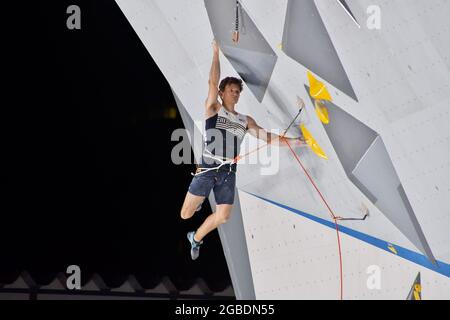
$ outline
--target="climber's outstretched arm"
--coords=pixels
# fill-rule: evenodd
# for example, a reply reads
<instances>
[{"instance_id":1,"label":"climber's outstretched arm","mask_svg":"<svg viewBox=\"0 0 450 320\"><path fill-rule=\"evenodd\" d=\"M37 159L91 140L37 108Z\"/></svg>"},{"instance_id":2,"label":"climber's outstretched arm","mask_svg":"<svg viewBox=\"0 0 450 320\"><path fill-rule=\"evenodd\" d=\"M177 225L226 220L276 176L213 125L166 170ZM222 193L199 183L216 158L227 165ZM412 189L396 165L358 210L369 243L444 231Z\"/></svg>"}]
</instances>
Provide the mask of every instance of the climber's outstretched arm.
<instances>
[{"instance_id":1,"label":"climber's outstretched arm","mask_svg":"<svg viewBox=\"0 0 450 320\"><path fill-rule=\"evenodd\" d=\"M248 132L253 136L257 138L265 141L269 144L275 142L280 145L283 146L287 146L286 140L302 144L304 144L304 142L303 138L291 138L283 137L279 135L266 131L266 130L259 126L253 118L249 116L247 116L248 128Z\"/></svg>"}]
</instances>

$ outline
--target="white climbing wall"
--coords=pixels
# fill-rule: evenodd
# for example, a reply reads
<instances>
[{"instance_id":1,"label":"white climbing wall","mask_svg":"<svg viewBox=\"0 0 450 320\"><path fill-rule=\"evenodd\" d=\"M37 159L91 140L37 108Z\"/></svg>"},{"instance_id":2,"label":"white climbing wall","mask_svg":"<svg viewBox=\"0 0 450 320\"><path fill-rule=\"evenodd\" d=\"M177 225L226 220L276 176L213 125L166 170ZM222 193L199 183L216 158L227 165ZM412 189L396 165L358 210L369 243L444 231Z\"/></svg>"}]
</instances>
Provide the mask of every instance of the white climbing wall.
<instances>
[{"instance_id":1,"label":"white climbing wall","mask_svg":"<svg viewBox=\"0 0 450 320\"><path fill-rule=\"evenodd\" d=\"M336 215L355 218L364 216L363 206L368 208L370 215L365 221L342 221L341 243L343 266L343 299L406 299L416 276L420 271L423 299L450 299L450 137L450 43L447 39L450 28L450 0L346 0L347 4L361 25L359 30L337 1L315 0L317 10L356 95L357 101L334 87L324 79L334 104L378 133L383 140L390 158L438 264L434 267L403 234L366 197L347 177L323 126L317 117L305 88L308 83L305 67L285 54L281 47L288 0L241 0L242 8L278 58L261 103L246 85L236 109L239 113L250 114L260 126L272 130L284 130L297 112L297 95L307 103L301 119L330 159L320 159L307 148L294 146L295 152ZM262 175L261 164L250 164L244 160L239 165L237 180L240 209L232 213L243 216L234 232L244 232L248 248L247 254L238 258L249 260L250 270L241 270L240 276L247 274L257 299L339 299L340 291L339 263L336 230L326 225L332 221L325 205L288 148L271 147L273 152L269 158L280 167L272 175ZM212 54L211 45L213 34L203 0L115 0L165 76L179 100L199 129L203 127L203 109ZM366 25L367 9L372 4L381 8L381 30L369 30ZM369 265L380 267L381 289L371 289L367 286ZM235 265L233 253L242 249L228 241L225 229L222 239L230 269ZM239 76L232 63L221 53L221 76ZM242 150L243 154L255 147L255 138L246 136ZM300 132L296 125L289 133L293 137ZM253 36L243 31L242 39ZM230 20L230 36L235 22ZM268 150L262 148L260 155ZM227 0L205 0L210 2Z\"/></svg>"},{"instance_id":2,"label":"white climbing wall","mask_svg":"<svg viewBox=\"0 0 450 320\"><path fill-rule=\"evenodd\" d=\"M290 211L265 201L245 192L239 192L242 210L245 214L245 230L255 288L256 299L336 299L340 297L339 263L336 230L302 217ZM450 278L394 255L340 232L343 268L343 299L405 299L418 272L421 273L423 299L441 299L449 297ZM380 273L380 287L371 287L371 277L374 273L370 266L378 266Z\"/></svg>"}]
</instances>

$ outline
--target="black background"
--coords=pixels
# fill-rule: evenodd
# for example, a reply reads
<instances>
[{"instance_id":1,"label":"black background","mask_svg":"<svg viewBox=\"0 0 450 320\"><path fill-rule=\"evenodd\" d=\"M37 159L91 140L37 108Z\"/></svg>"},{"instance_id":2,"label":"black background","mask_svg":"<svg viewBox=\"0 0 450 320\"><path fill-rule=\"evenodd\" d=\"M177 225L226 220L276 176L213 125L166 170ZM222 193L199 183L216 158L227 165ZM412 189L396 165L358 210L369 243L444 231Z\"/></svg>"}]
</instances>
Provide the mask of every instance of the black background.
<instances>
[{"instance_id":1,"label":"black background","mask_svg":"<svg viewBox=\"0 0 450 320\"><path fill-rule=\"evenodd\" d=\"M99 273L110 287L119 286L130 273L135 275L144 287L153 287L167 274L179 289L188 289L197 277L203 277L213 291L220 291L231 283L217 231L207 236L199 259L191 262L186 232L197 228L210 211L208 203L192 220L184 221L178 217L195 165L173 165L169 154L176 143L171 141L171 131L184 126L179 115L173 118L167 116L176 105L167 82L115 2L111 0L89 1L42 1L32 7L24 4L3 13L8 22L3 43L4 63L1 117L1 194L0 283L9 283L26 269L39 284L49 283L58 272L65 272L68 265L75 264L81 267L83 283L94 273ZM81 30L70 30L66 27L67 7L74 4L81 8Z\"/></svg>"}]
</instances>

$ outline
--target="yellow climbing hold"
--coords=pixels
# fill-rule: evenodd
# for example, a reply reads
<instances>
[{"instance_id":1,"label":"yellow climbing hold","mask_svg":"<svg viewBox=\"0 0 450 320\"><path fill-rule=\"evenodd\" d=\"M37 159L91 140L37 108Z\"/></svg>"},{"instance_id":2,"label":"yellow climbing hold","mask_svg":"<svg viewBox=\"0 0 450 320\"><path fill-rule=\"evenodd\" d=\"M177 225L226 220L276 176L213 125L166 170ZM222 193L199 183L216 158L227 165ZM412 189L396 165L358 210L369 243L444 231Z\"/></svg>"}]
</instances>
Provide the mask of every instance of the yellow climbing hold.
<instances>
[{"instance_id":1,"label":"yellow climbing hold","mask_svg":"<svg viewBox=\"0 0 450 320\"><path fill-rule=\"evenodd\" d=\"M280 49L284 48L283 47L282 43L280 43L276 46Z\"/></svg>"},{"instance_id":2,"label":"yellow climbing hold","mask_svg":"<svg viewBox=\"0 0 450 320\"><path fill-rule=\"evenodd\" d=\"M396 249L392 244L388 244L388 249L395 254L398 254Z\"/></svg>"},{"instance_id":3,"label":"yellow climbing hold","mask_svg":"<svg viewBox=\"0 0 450 320\"><path fill-rule=\"evenodd\" d=\"M315 100L315 110L318 117L321 121L322 123L327 124L329 123L329 118L328 111L324 103L319 100Z\"/></svg>"},{"instance_id":4,"label":"yellow climbing hold","mask_svg":"<svg viewBox=\"0 0 450 320\"><path fill-rule=\"evenodd\" d=\"M302 125L301 123L300 128L301 130L304 138L308 146L312 149L314 153L320 157L328 160L328 158L324 152L318 144L311 134L306 128L303 123Z\"/></svg>"},{"instance_id":5,"label":"yellow climbing hold","mask_svg":"<svg viewBox=\"0 0 450 320\"><path fill-rule=\"evenodd\" d=\"M414 296L414 300L421 300L420 291L421 293L421 285L419 284L415 284L414 286L414 290L413 294Z\"/></svg>"},{"instance_id":6,"label":"yellow climbing hold","mask_svg":"<svg viewBox=\"0 0 450 320\"><path fill-rule=\"evenodd\" d=\"M310 94L312 98L322 100L332 101L332 99L324 83L315 78L313 74L309 71L308 70L307 74L310 86Z\"/></svg>"},{"instance_id":7,"label":"yellow climbing hold","mask_svg":"<svg viewBox=\"0 0 450 320\"><path fill-rule=\"evenodd\" d=\"M421 295L420 297L421 289L421 285L419 284L415 284L414 287L414 293L413 291L414 299L417 300L421 300Z\"/></svg>"}]
</instances>

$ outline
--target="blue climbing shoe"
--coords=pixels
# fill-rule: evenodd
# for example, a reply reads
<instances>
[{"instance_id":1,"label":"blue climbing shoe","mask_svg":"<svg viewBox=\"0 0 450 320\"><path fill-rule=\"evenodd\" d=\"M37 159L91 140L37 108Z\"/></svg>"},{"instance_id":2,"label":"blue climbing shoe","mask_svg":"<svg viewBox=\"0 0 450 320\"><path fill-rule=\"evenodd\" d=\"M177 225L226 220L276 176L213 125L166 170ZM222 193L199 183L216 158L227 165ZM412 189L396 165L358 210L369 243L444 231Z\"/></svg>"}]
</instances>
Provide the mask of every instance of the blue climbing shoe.
<instances>
[{"instance_id":1,"label":"blue climbing shoe","mask_svg":"<svg viewBox=\"0 0 450 320\"><path fill-rule=\"evenodd\" d=\"M198 242L194 240L195 231L192 231L187 233L187 237L191 245L191 252L190 250L192 260L196 260L199 256L200 247L203 243L203 241Z\"/></svg>"}]
</instances>

